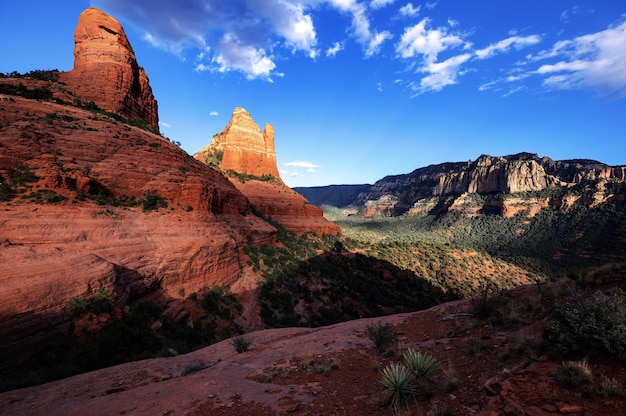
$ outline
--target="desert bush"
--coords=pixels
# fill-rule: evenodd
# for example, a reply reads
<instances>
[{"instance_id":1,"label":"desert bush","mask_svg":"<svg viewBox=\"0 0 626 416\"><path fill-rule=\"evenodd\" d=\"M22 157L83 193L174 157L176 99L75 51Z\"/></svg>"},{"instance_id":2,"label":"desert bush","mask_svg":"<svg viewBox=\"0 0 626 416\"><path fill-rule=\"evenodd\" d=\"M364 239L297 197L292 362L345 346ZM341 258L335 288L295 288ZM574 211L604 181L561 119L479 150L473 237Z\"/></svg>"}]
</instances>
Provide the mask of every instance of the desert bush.
<instances>
[{"instance_id":1,"label":"desert bush","mask_svg":"<svg viewBox=\"0 0 626 416\"><path fill-rule=\"evenodd\" d=\"M166 199L153 192L149 191L141 201L142 209L144 212L148 212L162 208L167 208L168 206Z\"/></svg>"},{"instance_id":2,"label":"desert bush","mask_svg":"<svg viewBox=\"0 0 626 416\"><path fill-rule=\"evenodd\" d=\"M554 377L558 384L565 387L575 387L585 383L592 379L592 372L586 360L579 361L567 361L563 363L561 367L558 368L554 375Z\"/></svg>"},{"instance_id":3,"label":"desert bush","mask_svg":"<svg viewBox=\"0 0 626 416\"><path fill-rule=\"evenodd\" d=\"M14 168L8 170L9 179L12 185L17 186L22 185L28 182L36 182L39 178L34 174L29 166L24 164L21 164Z\"/></svg>"},{"instance_id":4,"label":"desert bush","mask_svg":"<svg viewBox=\"0 0 626 416\"><path fill-rule=\"evenodd\" d=\"M251 344L252 344L253 340L250 336L244 335L240 335L233 338L230 343L234 348L237 353L241 353L246 352L248 351Z\"/></svg>"},{"instance_id":5,"label":"desert bush","mask_svg":"<svg viewBox=\"0 0 626 416\"><path fill-rule=\"evenodd\" d=\"M411 371L401 364L392 363L383 369L382 374L381 383L384 387L383 396L385 403L390 404L394 411L398 412L399 408L407 404L410 399L413 398L416 392L416 386L415 379Z\"/></svg>"},{"instance_id":6,"label":"desert bush","mask_svg":"<svg viewBox=\"0 0 626 416\"><path fill-rule=\"evenodd\" d=\"M618 380L602 375L600 381L600 383L597 388L597 393L601 396L605 397L614 396L619 396L623 395L623 389L621 384Z\"/></svg>"},{"instance_id":7,"label":"desert bush","mask_svg":"<svg viewBox=\"0 0 626 416\"><path fill-rule=\"evenodd\" d=\"M69 307L70 311L76 316L89 312L97 314L113 311L113 305L110 292L102 288L100 288L92 298L80 297L70 300Z\"/></svg>"},{"instance_id":8,"label":"desert bush","mask_svg":"<svg viewBox=\"0 0 626 416\"><path fill-rule=\"evenodd\" d=\"M368 336L374 343L378 350L381 352L385 350L387 346L395 344L397 341L397 336L396 332L394 328L391 324L387 323L384 324L379 321L375 324L368 324L366 328Z\"/></svg>"},{"instance_id":9,"label":"desert bush","mask_svg":"<svg viewBox=\"0 0 626 416\"><path fill-rule=\"evenodd\" d=\"M569 301L555 308L548 316L547 321L543 334L544 340L558 352L565 355L570 354L575 354L584 356L606 354L613 355L622 360L626 360L626 297L620 289L610 294L598 292L591 296L584 297L580 292Z\"/></svg>"}]
</instances>

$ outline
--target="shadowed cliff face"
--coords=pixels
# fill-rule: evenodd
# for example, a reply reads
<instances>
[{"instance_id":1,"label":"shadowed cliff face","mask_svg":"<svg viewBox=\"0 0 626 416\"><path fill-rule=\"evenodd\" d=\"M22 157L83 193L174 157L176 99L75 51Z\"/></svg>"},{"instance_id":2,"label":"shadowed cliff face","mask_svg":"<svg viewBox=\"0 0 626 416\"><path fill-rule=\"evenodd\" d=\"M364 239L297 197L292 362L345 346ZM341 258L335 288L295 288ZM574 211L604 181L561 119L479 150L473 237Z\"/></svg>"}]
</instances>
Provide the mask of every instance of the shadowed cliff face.
<instances>
[{"instance_id":1,"label":"shadowed cliff face","mask_svg":"<svg viewBox=\"0 0 626 416\"><path fill-rule=\"evenodd\" d=\"M120 23L114 18L95 8L89 8L80 15L75 32L74 67L71 71L60 74L60 80L83 102L93 102L102 109L120 114L130 119L141 119L158 130L158 106L152 92L146 72L138 64L133 50Z\"/></svg>"}]
</instances>

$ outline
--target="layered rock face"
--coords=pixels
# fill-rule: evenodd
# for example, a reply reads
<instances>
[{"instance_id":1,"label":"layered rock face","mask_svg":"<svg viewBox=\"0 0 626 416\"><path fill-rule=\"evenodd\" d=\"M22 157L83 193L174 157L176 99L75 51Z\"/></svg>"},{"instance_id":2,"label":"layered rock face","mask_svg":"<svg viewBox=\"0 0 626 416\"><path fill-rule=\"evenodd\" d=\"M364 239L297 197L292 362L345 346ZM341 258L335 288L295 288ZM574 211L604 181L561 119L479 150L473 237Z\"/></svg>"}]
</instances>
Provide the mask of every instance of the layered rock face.
<instances>
[{"instance_id":1,"label":"layered rock face","mask_svg":"<svg viewBox=\"0 0 626 416\"><path fill-rule=\"evenodd\" d=\"M274 142L274 128L268 123L262 132L247 111L242 108L235 108L230 122L223 131L215 135L211 143L193 156L197 159L215 166L229 175L229 179L250 201L264 216L271 218L287 229L299 234L311 231L320 234L341 234L340 227L324 218L322 209L312 205L302 196L285 185L280 178L277 166ZM243 178L236 174L244 174ZM229 174L232 170L235 175Z\"/></svg>"},{"instance_id":2,"label":"layered rock face","mask_svg":"<svg viewBox=\"0 0 626 416\"><path fill-rule=\"evenodd\" d=\"M93 101L97 106L105 110L118 113L130 119L141 119L158 130L158 106L152 92L146 72L138 64L133 50L120 23L114 18L95 8L89 8L80 15L74 37L75 42L74 55L75 59L73 70L60 74L60 80L83 102Z\"/></svg>"},{"instance_id":3,"label":"layered rock face","mask_svg":"<svg viewBox=\"0 0 626 416\"><path fill-rule=\"evenodd\" d=\"M555 161L547 157L539 158L536 154L522 153L514 155L499 157L482 155L476 161L438 164L418 169L409 174L385 177L362 191L350 201L344 201L345 206L357 206L365 216L393 216L408 213L418 215L456 210L472 216L481 212L512 216L522 211L532 215L547 207L557 207L567 209L577 204L593 206L611 199L626 197L626 166L609 166L596 161L584 160ZM568 196L568 189L585 188L585 197L580 192ZM341 192L341 188L325 189L323 194L328 198L327 192ZM310 194L313 198L322 192L317 189ZM535 193L531 196L523 197L519 193ZM479 199L468 198L468 195L480 195Z\"/></svg>"},{"instance_id":4,"label":"layered rock face","mask_svg":"<svg viewBox=\"0 0 626 416\"><path fill-rule=\"evenodd\" d=\"M231 170L238 173L257 176L268 175L279 178L277 166L274 139L274 130L271 124L266 123L263 133L245 109L239 107L234 109L231 120L224 130L215 136L210 144L194 156L201 161L207 152L216 151L222 152L220 169L224 171Z\"/></svg>"},{"instance_id":5,"label":"layered rock face","mask_svg":"<svg viewBox=\"0 0 626 416\"><path fill-rule=\"evenodd\" d=\"M121 123L111 124L109 118L79 108L21 98L1 96L0 137L0 212L0 328L0 337L11 344L13 357L29 352L29 346L49 342L55 328L62 332L67 330L71 317L67 310L70 299L92 296L100 288L108 291L119 308L146 295L157 297L159 304L180 313L181 293L192 293L211 286L237 284L247 274L241 267L246 262L245 245L271 245L276 243L276 229L253 214L248 200L224 176L191 157L165 138Z\"/></svg>"}]
</instances>

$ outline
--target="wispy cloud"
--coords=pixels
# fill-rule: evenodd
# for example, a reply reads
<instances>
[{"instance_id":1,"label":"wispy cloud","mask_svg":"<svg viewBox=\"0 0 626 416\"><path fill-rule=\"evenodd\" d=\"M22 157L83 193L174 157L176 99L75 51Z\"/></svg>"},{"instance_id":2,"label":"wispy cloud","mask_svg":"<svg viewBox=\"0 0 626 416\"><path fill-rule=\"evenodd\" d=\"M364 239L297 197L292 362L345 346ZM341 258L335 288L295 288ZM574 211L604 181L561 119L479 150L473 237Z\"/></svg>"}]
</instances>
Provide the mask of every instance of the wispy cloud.
<instances>
[{"instance_id":1,"label":"wispy cloud","mask_svg":"<svg viewBox=\"0 0 626 416\"><path fill-rule=\"evenodd\" d=\"M322 167L322 166L314 164L314 163L307 161L294 161L292 162L287 162L283 163L285 166L295 168L301 168L305 169L309 172L315 172L315 169Z\"/></svg>"},{"instance_id":2,"label":"wispy cloud","mask_svg":"<svg viewBox=\"0 0 626 416\"><path fill-rule=\"evenodd\" d=\"M334 45L326 50L326 56L329 57L333 57L344 48L343 44L342 44L339 42L335 42Z\"/></svg>"},{"instance_id":3,"label":"wispy cloud","mask_svg":"<svg viewBox=\"0 0 626 416\"><path fill-rule=\"evenodd\" d=\"M472 55L468 53L464 53L453 56L443 61L439 61L440 54L451 49L458 48L468 49L471 45L463 39L461 35L450 32L447 27L430 28L430 19L425 18L415 25L407 28L396 46L396 53L403 59L410 61L416 72L425 74L419 84L411 83L411 88L418 93L429 91L438 91L447 85L456 84L458 76L464 73L461 69L461 65L471 59Z\"/></svg>"},{"instance_id":4,"label":"wispy cloud","mask_svg":"<svg viewBox=\"0 0 626 416\"><path fill-rule=\"evenodd\" d=\"M479 59L486 59L498 53L506 53L512 48L520 49L528 46L537 44L541 41L541 37L537 35L531 35L526 37L512 36L490 45L483 49L476 50L475 53Z\"/></svg>"},{"instance_id":5,"label":"wispy cloud","mask_svg":"<svg viewBox=\"0 0 626 416\"><path fill-rule=\"evenodd\" d=\"M211 111L209 114L209 116L217 116L220 114L216 111Z\"/></svg>"},{"instance_id":6,"label":"wispy cloud","mask_svg":"<svg viewBox=\"0 0 626 416\"><path fill-rule=\"evenodd\" d=\"M471 58L471 54L467 53L458 55L441 62L432 62L423 67L423 72L430 74L421 79L420 85L423 90L439 91L444 87L448 85L452 85L456 83L459 76L462 75L461 66Z\"/></svg>"},{"instance_id":7,"label":"wispy cloud","mask_svg":"<svg viewBox=\"0 0 626 416\"><path fill-rule=\"evenodd\" d=\"M372 0L370 3L370 7L373 9L379 9L387 6L394 3L395 0Z\"/></svg>"},{"instance_id":8,"label":"wispy cloud","mask_svg":"<svg viewBox=\"0 0 626 416\"><path fill-rule=\"evenodd\" d=\"M559 41L549 50L540 52L536 57L531 57L531 61L539 61L552 59L558 61L551 63L545 63L537 68L534 73L544 77L543 82L545 87L557 89L574 89L591 88L603 94L615 94L621 97L626 96L626 32L626 21L618 25L602 31L577 37L570 40Z\"/></svg>"},{"instance_id":9,"label":"wispy cloud","mask_svg":"<svg viewBox=\"0 0 626 416\"><path fill-rule=\"evenodd\" d=\"M170 124L166 122L160 121L159 124L161 127L166 128L171 128L171 124Z\"/></svg>"},{"instance_id":10,"label":"wispy cloud","mask_svg":"<svg viewBox=\"0 0 626 416\"><path fill-rule=\"evenodd\" d=\"M399 12L401 16L409 17L413 17L419 15L421 7L421 5L414 7L412 3L407 3L407 4L399 9Z\"/></svg>"}]
</instances>

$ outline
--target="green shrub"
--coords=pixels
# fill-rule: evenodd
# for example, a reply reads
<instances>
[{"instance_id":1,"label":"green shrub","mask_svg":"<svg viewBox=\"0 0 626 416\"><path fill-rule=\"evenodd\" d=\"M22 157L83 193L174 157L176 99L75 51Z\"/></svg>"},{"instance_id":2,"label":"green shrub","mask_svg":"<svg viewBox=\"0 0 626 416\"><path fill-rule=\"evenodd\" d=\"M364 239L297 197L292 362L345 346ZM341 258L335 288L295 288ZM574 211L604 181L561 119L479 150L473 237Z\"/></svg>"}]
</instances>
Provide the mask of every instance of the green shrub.
<instances>
[{"instance_id":1,"label":"green shrub","mask_svg":"<svg viewBox=\"0 0 626 416\"><path fill-rule=\"evenodd\" d=\"M600 383L597 389L597 393L601 396L605 397L614 396L619 396L623 395L623 389L621 384L618 380L602 375L601 378Z\"/></svg>"},{"instance_id":2,"label":"green shrub","mask_svg":"<svg viewBox=\"0 0 626 416\"><path fill-rule=\"evenodd\" d=\"M167 200L150 190L141 201L142 208L144 212L150 212L154 210L157 210L161 208L167 208L168 206Z\"/></svg>"},{"instance_id":3,"label":"green shrub","mask_svg":"<svg viewBox=\"0 0 626 416\"><path fill-rule=\"evenodd\" d=\"M383 393L384 402L390 404L397 414L399 408L407 404L410 399L413 398L416 392L416 386L415 379L411 371L401 364L392 363L383 369L381 381L384 388Z\"/></svg>"},{"instance_id":4,"label":"green shrub","mask_svg":"<svg viewBox=\"0 0 626 416\"><path fill-rule=\"evenodd\" d=\"M559 367L554 375L554 377L558 384L565 387L575 387L585 383L592 379L592 373L586 360L580 361L568 361L563 363L561 367Z\"/></svg>"},{"instance_id":5,"label":"green shrub","mask_svg":"<svg viewBox=\"0 0 626 416\"><path fill-rule=\"evenodd\" d=\"M9 178L12 185L17 186L22 185L28 182L34 182L39 179L31 170L30 166L22 164L14 168L8 170Z\"/></svg>"},{"instance_id":6,"label":"green shrub","mask_svg":"<svg viewBox=\"0 0 626 416\"><path fill-rule=\"evenodd\" d=\"M6 180L4 178L1 174L0 176L0 202L8 201L12 198L13 194L13 190L10 183Z\"/></svg>"},{"instance_id":7,"label":"green shrub","mask_svg":"<svg viewBox=\"0 0 626 416\"><path fill-rule=\"evenodd\" d=\"M397 336L396 332L394 328L391 324L387 323L383 324L380 321L375 324L368 324L366 329L368 336L374 343L379 351L383 351L387 346L395 344L397 341Z\"/></svg>"},{"instance_id":8,"label":"green shrub","mask_svg":"<svg viewBox=\"0 0 626 416\"><path fill-rule=\"evenodd\" d=\"M251 344L252 344L253 340L250 336L244 335L240 335L233 338L230 343L234 348L237 353L241 353L246 352L248 351Z\"/></svg>"},{"instance_id":9,"label":"green shrub","mask_svg":"<svg viewBox=\"0 0 626 416\"><path fill-rule=\"evenodd\" d=\"M406 368L410 370L416 378L428 378L440 371L440 365L434 357L428 354L419 352L409 348L403 353L402 362Z\"/></svg>"},{"instance_id":10,"label":"green shrub","mask_svg":"<svg viewBox=\"0 0 626 416\"><path fill-rule=\"evenodd\" d=\"M543 332L544 339L558 352L565 355L572 354L584 356L609 354L617 357L622 360L626 360L626 299L624 293L618 289L615 293L607 294L598 291L592 296L588 297L578 294L571 300L554 309L548 316L546 325Z\"/></svg>"},{"instance_id":11,"label":"green shrub","mask_svg":"<svg viewBox=\"0 0 626 416\"><path fill-rule=\"evenodd\" d=\"M113 311L113 304L111 298L111 293L101 287L92 298L87 298L83 296L70 300L69 307L70 311L76 316L89 312L97 314Z\"/></svg>"}]
</instances>

